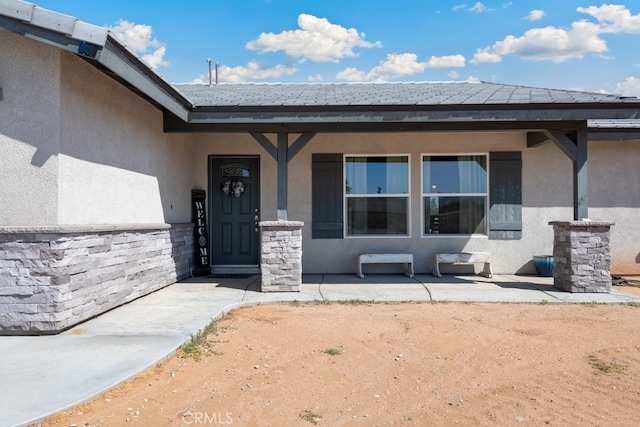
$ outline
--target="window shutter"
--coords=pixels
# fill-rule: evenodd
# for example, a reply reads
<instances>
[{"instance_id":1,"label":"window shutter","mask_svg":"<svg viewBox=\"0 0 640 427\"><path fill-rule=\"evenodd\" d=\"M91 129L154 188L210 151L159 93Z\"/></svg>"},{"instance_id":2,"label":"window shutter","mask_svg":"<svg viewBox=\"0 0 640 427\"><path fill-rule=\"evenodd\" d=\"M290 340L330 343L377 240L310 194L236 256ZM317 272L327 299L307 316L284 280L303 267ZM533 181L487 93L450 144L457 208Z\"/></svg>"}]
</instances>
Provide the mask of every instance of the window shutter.
<instances>
[{"instance_id":1,"label":"window shutter","mask_svg":"<svg viewBox=\"0 0 640 427\"><path fill-rule=\"evenodd\" d=\"M490 186L489 239L522 239L522 167L521 152L491 152L490 157Z\"/></svg>"},{"instance_id":2,"label":"window shutter","mask_svg":"<svg viewBox=\"0 0 640 427\"><path fill-rule=\"evenodd\" d=\"M344 229L343 222L343 154L312 154L312 238L316 239L343 238Z\"/></svg>"}]
</instances>

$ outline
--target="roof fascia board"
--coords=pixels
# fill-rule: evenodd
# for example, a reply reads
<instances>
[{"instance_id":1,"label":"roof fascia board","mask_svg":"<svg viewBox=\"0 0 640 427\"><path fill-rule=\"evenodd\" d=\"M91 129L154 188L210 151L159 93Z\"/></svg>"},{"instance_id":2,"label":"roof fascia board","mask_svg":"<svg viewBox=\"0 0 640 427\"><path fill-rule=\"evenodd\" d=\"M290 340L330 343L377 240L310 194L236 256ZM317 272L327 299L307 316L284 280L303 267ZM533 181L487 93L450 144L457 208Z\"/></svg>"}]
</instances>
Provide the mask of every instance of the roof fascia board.
<instances>
[{"instance_id":1,"label":"roof fascia board","mask_svg":"<svg viewBox=\"0 0 640 427\"><path fill-rule=\"evenodd\" d=\"M640 131L635 130L633 131L611 131L602 129L602 131L598 130L597 131L589 130L587 134L589 141L608 141L615 142L613 141L636 142L640 142Z\"/></svg>"},{"instance_id":2,"label":"roof fascia board","mask_svg":"<svg viewBox=\"0 0 640 427\"><path fill-rule=\"evenodd\" d=\"M533 109L525 110L513 109L507 105L503 109L466 109L434 107L403 109L389 109L388 107L355 109L346 111L341 111L334 109L317 110L312 109L291 111L284 108L280 111L274 111L267 108L258 108L251 111L224 110L216 111L209 111L195 107L190 113L188 122L195 124L222 124L245 123L265 124L276 123L364 123L393 122L404 123L441 122L512 121L516 122L537 121L551 121L586 120L594 118L611 119L625 119L633 116L640 111L636 108L629 109L618 106L607 108L601 107L597 109L575 107L571 109Z\"/></svg>"},{"instance_id":3,"label":"roof fascia board","mask_svg":"<svg viewBox=\"0 0 640 427\"><path fill-rule=\"evenodd\" d=\"M0 27L10 32L21 35L27 38L78 54L78 49L82 41L71 38L63 34L40 27L35 26L31 24L0 15Z\"/></svg>"},{"instance_id":4,"label":"roof fascia board","mask_svg":"<svg viewBox=\"0 0 640 427\"><path fill-rule=\"evenodd\" d=\"M505 122L494 121L436 122L353 122L349 123L325 122L320 123L316 122L293 123L281 122L258 123L252 122L224 123L188 123L178 119L172 115L164 113L164 131L170 133L174 132L213 133L255 132L260 133L277 133L282 126L287 126L290 133L305 133L309 132L324 133L356 133L379 132L454 132L477 131L532 131L545 129L574 130L583 122L579 121L525 121L517 122L513 121Z\"/></svg>"},{"instance_id":5,"label":"roof fascia board","mask_svg":"<svg viewBox=\"0 0 640 427\"><path fill-rule=\"evenodd\" d=\"M110 35L108 35L104 48L97 54L96 61L139 90L151 99L175 115L183 120L188 120L188 109L191 103L169 84L160 77L115 39Z\"/></svg>"}]
</instances>

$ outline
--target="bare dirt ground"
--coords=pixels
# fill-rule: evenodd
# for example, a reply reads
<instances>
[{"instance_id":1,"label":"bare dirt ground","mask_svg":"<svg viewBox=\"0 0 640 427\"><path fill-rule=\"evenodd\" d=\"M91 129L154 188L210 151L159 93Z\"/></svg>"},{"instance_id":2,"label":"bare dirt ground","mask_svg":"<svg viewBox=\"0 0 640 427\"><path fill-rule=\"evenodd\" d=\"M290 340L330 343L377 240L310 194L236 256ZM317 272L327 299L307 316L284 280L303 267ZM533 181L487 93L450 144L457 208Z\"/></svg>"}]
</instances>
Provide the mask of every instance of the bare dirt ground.
<instances>
[{"instance_id":1,"label":"bare dirt ground","mask_svg":"<svg viewBox=\"0 0 640 427\"><path fill-rule=\"evenodd\" d=\"M215 324L215 330L198 346L192 346L190 358L181 352L164 363L99 398L43 422L41 426L188 426L208 425L269 426L410 425L637 426L640 418L640 305L482 304L478 303L370 304L354 302L342 304L284 305L248 307L234 310ZM640 288L615 287L620 290L640 295Z\"/></svg>"}]
</instances>

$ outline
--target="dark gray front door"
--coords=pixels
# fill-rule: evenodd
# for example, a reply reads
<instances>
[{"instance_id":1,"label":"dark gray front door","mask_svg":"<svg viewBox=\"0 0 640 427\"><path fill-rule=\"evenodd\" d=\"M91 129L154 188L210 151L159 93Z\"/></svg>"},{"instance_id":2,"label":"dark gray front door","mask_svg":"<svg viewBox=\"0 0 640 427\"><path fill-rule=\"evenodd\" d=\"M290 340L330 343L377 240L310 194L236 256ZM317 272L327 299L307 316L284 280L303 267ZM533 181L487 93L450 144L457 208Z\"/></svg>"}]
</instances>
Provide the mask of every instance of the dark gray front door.
<instances>
[{"instance_id":1,"label":"dark gray front door","mask_svg":"<svg viewBox=\"0 0 640 427\"><path fill-rule=\"evenodd\" d=\"M209 167L210 184L211 240L211 262L213 267L242 267L257 266L259 262L259 231L257 222L260 216L259 207L260 200L259 191L259 167L260 163L258 157L225 157L211 156Z\"/></svg>"}]
</instances>

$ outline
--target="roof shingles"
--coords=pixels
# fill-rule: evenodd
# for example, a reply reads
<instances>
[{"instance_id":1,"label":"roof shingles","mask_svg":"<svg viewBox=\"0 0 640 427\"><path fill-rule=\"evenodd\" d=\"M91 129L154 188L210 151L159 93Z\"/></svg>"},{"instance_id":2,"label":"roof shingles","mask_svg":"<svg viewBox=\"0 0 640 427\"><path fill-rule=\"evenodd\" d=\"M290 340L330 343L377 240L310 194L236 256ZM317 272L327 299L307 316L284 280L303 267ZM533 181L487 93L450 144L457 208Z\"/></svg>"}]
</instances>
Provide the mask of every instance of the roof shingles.
<instances>
[{"instance_id":1,"label":"roof shingles","mask_svg":"<svg viewBox=\"0 0 640 427\"><path fill-rule=\"evenodd\" d=\"M512 105L535 104L578 104L639 102L637 99L629 99L615 95L507 85L491 83L445 82L423 83L367 83L355 84L351 83L319 84L224 84L210 87L206 85L175 85L177 89L197 107L251 107L312 106L394 106L461 105L494 105L503 104Z\"/></svg>"}]
</instances>

